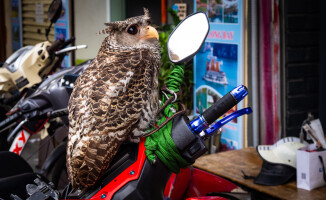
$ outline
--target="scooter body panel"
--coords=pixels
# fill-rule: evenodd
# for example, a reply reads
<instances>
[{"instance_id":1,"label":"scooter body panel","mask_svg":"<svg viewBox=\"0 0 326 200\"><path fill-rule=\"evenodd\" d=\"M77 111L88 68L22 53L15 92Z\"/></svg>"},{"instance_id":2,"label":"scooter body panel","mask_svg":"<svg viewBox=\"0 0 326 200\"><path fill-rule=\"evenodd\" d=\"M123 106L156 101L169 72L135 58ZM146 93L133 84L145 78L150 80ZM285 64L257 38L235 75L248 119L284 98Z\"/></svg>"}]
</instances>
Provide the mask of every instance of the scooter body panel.
<instances>
[{"instance_id":1,"label":"scooter body panel","mask_svg":"<svg viewBox=\"0 0 326 200\"><path fill-rule=\"evenodd\" d=\"M50 54L48 53L47 49L51 44L51 43L47 41L36 44L36 45L24 56L20 64L21 66L17 71L12 74L12 78L16 83L17 86L20 91L27 87L30 87L41 82L43 77L46 75L46 72L49 73L54 65L55 63L55 59L53 63L53 61ZM59 58L54 58L57 59Z\"/></svg>"},{"instance_id":2,"label":"scooter body panel","mask_svg":"<svg viewBox=\"0 0 326 200\"><path fill-rule=\"evenodd\" d=\"M211 196L208 196L204 197L195 197L185 199L187 200L228 200L226 198L215 196L213 196L209 197Z\"/></svg>"},{"instance_id":3,"label":"scooter body panel","mask_svg":"<svg viewBox=\"0 0 326 200\"><path fill-rule=\"evenodd\" d=\"M146 141L142 138L139 144L131 143L123 144L122 150L118 152L118 153L107 172L97 184L80 195L76 194L75 195L73 190L68 197L62 197L69 199L107 199L118 200L122 199L126 200L139 199L147 199L164 200L164 189L171 174L170 170L158 159L155 164L151 164L148 159L146 159L144 142Z\"/></svg>"},{"instance_id":4,"label":"scooter body panel","mask_svg":"<svg viewBox=\"0 0 326 200\"><path fill-rule=\"evenodd\" d=\"M132 200L136 199L145 200L149 199L162 200L164 199L164 189L171 175L171 171L158 159L155 164L151 164L147 158L142 167L141 173L138 179L133 181L129 182L114 194L112 200Z\"/></svg>"},{"instance_id":5,"label":"scooter body panel","mask_svg":"<svg viewBox=\"0 0 326 200\"><path fill-rule=\"evenodd\" d=\"M0 69L0 95L10 92L18 88L15 85L13 77L12 77L14 73L18 70L19 66L23 59L33 47L34 46L27 46L20 49L15 52L8 58Z\"/></svg>"},{"instance_id":6,"label":"scooter body panel","mask_svg":"<svg viewBox=\"0 0 326 200\"><path fill-rule=\"evenodd\" d=\"M142 140L139 145L138 155L137 157L137 161L131 165L125 170L121 173L113 180L110 182L92 197L91 199L105 199L110 200L117 191L128 183L139 178L142 168L143 165L145 161L146 157L144 152L145 152L144 140ZM106 197L104 198L101 197Z\"/></svg>"},{"instance_id":7,"label":"scooter body panel","mask_svg":"<svg viewBox=\"0 0 326 200\"><path fill-rule=\"evenodd\" d=\"M187 197L196 197L205 196L209 193L216 192L231 192L232 190L237 188L237 186L229 181L226 180L220 177L202 170L195 168L193 168L192 176L192 180L188 190L187 193Z\"/></svg>"},{"instance_id":8,"label":"scooter body panel","mask_svg":"<svg viewBox=\"0 0 326 200\"><path fill-rule=\"evenodd\" d=\"M20 155L23 149L31 134L26 131L22 129L16 136L9 150L10 151L16 153L18 155Z\"/></svg>"},{"instance_id":9,"label":"scooter body panel","mask_svg":"<svg viewBox=\"0 0 326 200\"><path fill-rule=\"evenodd\" d=\"M192 171L190 167L188 167L184 169L181 169L179 174L172 174L166 187L165 190L164 194L171 199L176 200L183 200L191 182L192 178Z\"/></svg>"},{"instance_id":10,"label":"scooter body panel","mask_svg":"<svg viewBox=\"0 0 326 200\"><path fill-rule=\"evenodd\" d=\"M7 59L4 65L0 71L0 88L1 92L9 92L10 90L17 89L21 91L26 88L29 88L36 84L40 83L43 77L47 75L53 68L59 58L51 56L47 50L48 47L51 46L51 43L47 41L36 44L35 46L30 46L24 47L15 53Z\"/></svg>"},{"instance_id":11,"label":"scooter body panel","mask_svg":"<svg viewBox=\"0 0 326 200\"><path fill-rule=\"evenodd\" d=\"M165 195L170 198L174 200L182 200L186 198L190 198L190 200L195 200L194 196L195 197L203 197L210 193L215 192L230 192L238 186L220 177L202 170L195 168L189 167L185 169L181 169L179 174L175 175L173 174L168 182L167 187L165 191ZM167 191L168 188L172 188L170 192ZM213 197L207 197L208 200Z\"/></svg>"},{"instance_id":12,"label":"scooter body panel","mask_svg":"<svg viewBox=\"0 0 326 200\"><path fill-rule=\"evenodd\" d=\"M5 68L0 68L0 95L5 94L12 91L15 87L14 83L11 79L9 74L10 72Z\"/></svg>"}]
</instances>

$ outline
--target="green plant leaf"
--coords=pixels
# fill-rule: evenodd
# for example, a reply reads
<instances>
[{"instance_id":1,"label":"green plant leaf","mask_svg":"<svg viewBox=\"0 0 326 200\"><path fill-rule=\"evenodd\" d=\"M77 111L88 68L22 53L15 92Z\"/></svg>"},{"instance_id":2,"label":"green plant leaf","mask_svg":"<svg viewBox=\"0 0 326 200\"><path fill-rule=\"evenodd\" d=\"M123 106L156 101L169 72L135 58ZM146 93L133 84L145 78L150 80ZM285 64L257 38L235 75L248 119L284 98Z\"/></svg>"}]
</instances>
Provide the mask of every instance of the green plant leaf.
<instances>
[{"instance_id":1,"label":"green plant leaf","mask_svg":"<svg viewBox=\"0 0 326 200\"><path fill-rule=\"evenodd\" d=\"M160 37L159 42L160 40L161 50L161 60L162 62L159 77L159 86L160 88L164 86L166 80L173 69L175 65L169 60L167 49L167 41L169 36L172 32L175 27L180 23L180 20L176 12L171 9L173 8L168 8L168 12L171 16L174 24L170 25L166 24L166 25L160 27L161 31L159 35ZM193 107L193 62L192 60L186 64L184 68L185 69L184 74L184 81L181 87L182 93L182 100L185 105L186 105L188 112L189 115Z\"/></svg>"}]
</instances>

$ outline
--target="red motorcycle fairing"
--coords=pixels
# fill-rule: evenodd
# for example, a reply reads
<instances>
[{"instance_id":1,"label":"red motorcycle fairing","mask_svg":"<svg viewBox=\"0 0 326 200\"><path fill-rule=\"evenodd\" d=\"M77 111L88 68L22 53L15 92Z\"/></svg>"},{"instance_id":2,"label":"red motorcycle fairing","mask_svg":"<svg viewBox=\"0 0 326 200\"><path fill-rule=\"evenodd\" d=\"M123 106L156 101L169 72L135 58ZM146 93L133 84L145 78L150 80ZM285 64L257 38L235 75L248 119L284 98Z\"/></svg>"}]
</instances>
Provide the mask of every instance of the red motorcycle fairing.
<instances>
[{"instance_id":1,"label":"red motorcycle fairing","mask_svg":"<svg viewBox=\"0 0 326 200\"><path fill-rule=\"evenodd\" d=\"M215 196L209 197L210 196L206 197L195 197L185 199L187 200L228 200L222 197L215 197L217 196L213 197Z\"/></svg>"},{"instance_id":2,"label":"red motorcycle fairing","mask_svg":"<svg viewBox=\"0 0 326 200\"><path fill-rule=\"evenodd\" d=\"M165 195L170 198L174 200L182 200L188 198L195 198L203 197L210 193L223 192L230 192L238 187L236 185L220 177L202 170L195 168L189 167L185 169L181 169L179 174L173 174L170 179L165 189Z\"/></svg>"},{"instance_id":3,"label":"red motorcycle fairing","mask_svg":"<svg viewBox=\"0 0 326 200\"><path fill-rule=\"evenodd\" d=\"M63 194L62 199L110 199L114 200L121 199L127 200L142 199L147 199L164 200L164 188L171 174L167 167L158 159L155 164L151 164L146 157L145 152L144 139L142 139L139 144L133 143L125 143L121 145L117 154L111 163L109 168L102 178L93 186L84 191L71 189L71 187L67 187L62 193Z\"/></svg>"},{"instance_id":4,"label":"red motorcycle fairing","mask_svg":"<svg viewBox=\"0 0 326 200\"><path fill-rule=\"evenodd\" d=\"M110 200L116 192L129 182L138 179L140 175L143 166L146 158L145 153L145 148L144 144L146 139L142 139L140 142L139 146L138 155L136 162L131 165L114 179L114 180L110 182L98 192L90 199L92 199L96 200L97 199L103 199Z\"/></svg>"},{"instance_id":5,"label":"red motorcycle fairing","mask_svg":"<svg viewBox=\"0 0 326 200\"><path fill-rule=\"evenodd\" d=\"M189 186L191 183L192 172L190 167L188 167L184 169L181 169L179 174L172 174L165 189L164 194L166 196L173 200L180 200L185 198L186 192L189 187Z\"/></svg>"},{"instance_id":6,"label":"red motorcycle fairing","mask_svg":"<svg viewBox=\"0 0 326 200\"><path fill-rule=\"evenodd\" d=\"M205 196L209 193L216 192L230 192L235 189L239 187L236 185L220 177L205 171L195 168L193 168L192 179L192 181L189 188L187 192L187 197L196 197Z\"/></svg>"},{"instance_id":7,"label":"red motorcycle fairing","mask_svg":"<svg viewBox=\"0 0 326 200\"><path fill-rule=\"evenodd\" d=\"M151 164L146 158L145 153L144 139L143 138L139 144L131 143L127 143L122 145L118 153L104 177L93 187L88 190L83 194L76 196L74 196L73 192L65 198L72 199L123 199L127 200L140 199L150 199L161 200L166 199L164 196L170 199L176 200L187 199L185 198L204 196L211 192L229 192L237 186L221 178L209 173L193 168L182 169L178 175L170 175L172 174L158 158L155 164Z\"/></svg>"}]
</instances>

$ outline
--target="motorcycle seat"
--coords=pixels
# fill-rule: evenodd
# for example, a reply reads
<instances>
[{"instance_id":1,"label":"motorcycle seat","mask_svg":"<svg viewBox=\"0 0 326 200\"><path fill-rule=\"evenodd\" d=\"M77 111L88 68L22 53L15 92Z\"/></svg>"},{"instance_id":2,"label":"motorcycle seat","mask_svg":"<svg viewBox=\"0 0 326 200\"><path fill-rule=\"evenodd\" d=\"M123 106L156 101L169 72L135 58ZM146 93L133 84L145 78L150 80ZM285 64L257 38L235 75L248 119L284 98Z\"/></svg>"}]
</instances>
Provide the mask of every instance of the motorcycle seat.
<instances>
[{"instance_id":1,"label":"motorcycle seat","mask_svg":"<svg viewBox=\"0 0 326 200\"><path fill-rule=\"evenodd\" d=\"M0 154L0 158L6 162L0 165L0 198L5 199L10 199L10 194L14 194L19 196L24 199L28 197L26 193L26 185L32 183L37 178L37 174L33 172L31 167L23 158L12 152L6 151L2 151Z\"/></svg>"}]
</instances>

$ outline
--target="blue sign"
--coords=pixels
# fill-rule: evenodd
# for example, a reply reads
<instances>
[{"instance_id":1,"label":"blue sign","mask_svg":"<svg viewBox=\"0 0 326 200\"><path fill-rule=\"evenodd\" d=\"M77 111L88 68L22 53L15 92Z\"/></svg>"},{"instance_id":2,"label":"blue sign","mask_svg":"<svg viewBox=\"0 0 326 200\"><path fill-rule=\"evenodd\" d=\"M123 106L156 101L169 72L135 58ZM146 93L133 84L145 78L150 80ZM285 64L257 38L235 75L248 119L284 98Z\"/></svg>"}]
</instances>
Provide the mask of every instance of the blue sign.
<instances>
[{"instance_id":1,"label":"blue sign","mask_svg":"<svg viewBox=\"0 0 326 200\"><path fill-rule=\"evenodd\" d=\"M12 46L13 52L21 48L22 46L22 28L21 5L21 1L19 0L11 0L11 8L12 10L11 14L12 32Z\"/></svg>"},{"instance_id":2,"label":"blue sign","mask_svg":"<svg viewBox=\"0 0 326 200\"><path fill-rule=\"evenodd\" d=\"M243 39L242 4L242 0L198 0L194 4L195 11L202 11L206 13L209 19L210 25L210 31L203 46L194 59L194 113L197 114L201 113L211 106L211 105L238 85L243 84L243 48ZM244 133L243 126L243 120L241 118L232 120L222 128L221 142L222 144L221 149L226 150L243 148L243 137ZM241 102L225 114L227 115L243 107Z\"/></svg>"},{"instance_id":3,"label":"blue sign","mask_svg":"<svg viewBox=\"0 0 326 200\"><path fill-rule=\"evenodd\" d=\"M69 0L62 0L62 9L63 9L61 17L58 20L55 24L55 40L62 39L62 38L66 40L70 38L71 37L70 28L70 14ZM63 62L62 67L67 67L71 66L71 55L69 54L67 55L66 55Z\"/></svg>"}]
</instances>

